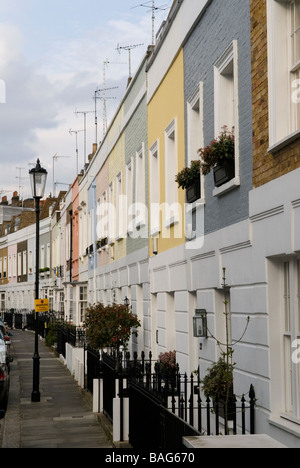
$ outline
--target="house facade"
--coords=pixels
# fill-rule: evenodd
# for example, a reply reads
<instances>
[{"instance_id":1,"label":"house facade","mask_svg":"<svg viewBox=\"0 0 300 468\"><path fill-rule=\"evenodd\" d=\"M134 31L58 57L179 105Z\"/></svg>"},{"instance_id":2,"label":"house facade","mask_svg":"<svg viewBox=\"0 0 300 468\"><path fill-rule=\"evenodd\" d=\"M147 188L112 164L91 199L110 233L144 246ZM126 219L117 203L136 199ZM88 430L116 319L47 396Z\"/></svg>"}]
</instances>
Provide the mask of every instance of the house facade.
<instances>
[{"instance_id":1,"label":"house facade","mask_svg":"<svg viewBox=\"0 0 300 468\"><path fill-rule=\"evenodd\" d=\"M261 333L262 339L260 351L264 356L266 372L260 383L260 398L264 409L268 417L264 419L263 429L289 446L299 447L299 361L298 357L299 280L299 230L300 212L299 208L300 192L299 185L300 171L299 116L300 106L298 96L299 55L297 34L300 9L299 2L280 2L272 0L261 2L252 0L250 4L251 18L253 120L253 189L249 195L250 219L252 236L255 241L255 258L257 262L257 276L260 280L261 302Z\"/></svg>"},{"instance_id":2,"label":"house facade","mask_svg":"<svg viewBox=\"0 0 300 468\"><path fill-rule=\"evenodd\" d=\"M175 350L182 374L199 370L201 379L218 358L226 341L226 326L235 364L234 391L239 396L246 394L252 383L256 394L256 432L269 434L289 446L300 447L299 331L300 281L300 133L299 28L300 8L298 0L270 0L182 0L174 2L168 15L158 34L156 45L149 48L129 85L103 140L80 175L70 182L70 188L41 223L41 288L56 313L66 321L81 327L88 305L96 303L123 303L127 299L141 323L138 337L130 342L129 351L151 351L155 360L161 352ZM3 217L0 244L0 289L1 309L33 308L35 250L33 221L26 227L16 223L16 231L12 232L11 216ZM234 170L227 180L217 186L213 171L206 175L200 174L200 198L187 204L186 193L175 182L175 175L199 157L198 149L206 147L225 127L234 131ZM194 337L193 318L199 310L207 314L208 336ZM224 283L229 314L225 318Z\"/></svg>"}]
</instances>

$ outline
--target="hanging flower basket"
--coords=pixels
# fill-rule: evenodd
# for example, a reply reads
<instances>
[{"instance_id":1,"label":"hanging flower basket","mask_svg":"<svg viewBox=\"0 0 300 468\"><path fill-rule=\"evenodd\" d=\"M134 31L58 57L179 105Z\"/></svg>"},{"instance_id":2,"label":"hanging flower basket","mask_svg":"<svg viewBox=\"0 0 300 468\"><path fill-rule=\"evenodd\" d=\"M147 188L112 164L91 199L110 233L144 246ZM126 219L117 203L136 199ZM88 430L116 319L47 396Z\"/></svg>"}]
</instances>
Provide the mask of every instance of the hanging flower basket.
<instances>
[{"instance_id":1,"label":"hanging flower basket","mask_svg":"<svg viewBox=\"0 0 300 468\"><path fill-rule=\"evenodd\" d=\"M235 163L234 159L227 159L213 168L215 187L219 187L235 177Z\"/></svg>"},{"instance_id":2,"label":"hanging flower basket","mask_svg":"<svg viewBox=\"0 0 300 468\"><path fill-rule=\"evenodd\" d=\"M234 131L228 131L227 126L223 126L221 134L206 147L202 148L198 151L200 158L200 167L203 175L207 175L213 168L215 184L217 188L233 178L235 174L235 165L234 161L235 155L235 144Z\"/></svg>"},{"instance_id":3,"label":"hanging flower basket","mask_svg":"<svg viewBox=\"0 0 300 468\"><path fill-rule=\"evenodd\" d=\"M190 167L186 167L179 172L176 176L175 180L180 188L186 191L186 199L187 203L191 203L195 201L200 198L201 194L200 175L200 169L201 165L200 161L192 161Z\"/></svg>"},{"instance_id":4,"label":"hanging flower basket","mask_svg":"<svg viewBox=\"0 0 300 468\"><path fill-rule=\"evenodd\" d=\"M200 178L199 180L195 182L190 184L186 189L186 199L187 203L192 203L200 198L201 194L200 196L201 189L200 191Z\"/></svg>"}]
</instances>

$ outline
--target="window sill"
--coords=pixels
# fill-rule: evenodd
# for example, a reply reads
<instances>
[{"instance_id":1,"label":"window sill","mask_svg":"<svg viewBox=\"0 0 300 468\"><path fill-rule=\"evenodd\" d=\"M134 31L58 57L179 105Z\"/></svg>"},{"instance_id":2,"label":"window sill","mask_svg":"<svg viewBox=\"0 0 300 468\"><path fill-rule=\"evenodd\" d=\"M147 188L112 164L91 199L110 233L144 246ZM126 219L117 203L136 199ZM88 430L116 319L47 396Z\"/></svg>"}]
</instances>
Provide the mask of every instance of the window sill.
<instances>
[{"instance_id":1,"label":"window sill","mask_svg":"<svg viewBox=\"0 0 300 468\"><path fill-rule=\"evenodd\" d=\"M240 185L240 178L241 177L237 176L235 177L226 183L219 187L216 187L213 191L213 195L214 197L218 197L223 195L230 191L235 189L239 187Z\"/></svg>"},{"instance_id":2,"label":"window sill","mask_svg":"<svg viewBox=\"0 0 300 468\"><path fill-rule=\"evenodd\" d=\"M300 138L300 130L298 130L276 143L269 147L267 151L269 153L274 154L278 152L282 149L284 148L295 141Z\"/></svg>"},{"instance_id":3,"label":"window sill","mask_svg":"<svg viewBox=\"0 0 300 468\"><path fill-rule=\"evenodd\" d=\"M268 421L269 421L270 425L271 425L291 434L299 438L300 438L300 420L295 421L290 418L289 415L282 415L281 417L273 419L270 417Z\"/></svg>"}]
</instances>

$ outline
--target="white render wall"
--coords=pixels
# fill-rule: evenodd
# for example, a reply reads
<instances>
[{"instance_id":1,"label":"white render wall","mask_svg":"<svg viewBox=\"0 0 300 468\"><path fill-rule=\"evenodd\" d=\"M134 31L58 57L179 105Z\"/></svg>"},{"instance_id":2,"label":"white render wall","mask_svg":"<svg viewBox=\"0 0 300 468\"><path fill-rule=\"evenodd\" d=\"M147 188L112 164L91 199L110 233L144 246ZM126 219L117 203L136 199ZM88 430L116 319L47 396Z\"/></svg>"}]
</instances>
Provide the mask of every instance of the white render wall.
<instances>
[{"instance_id":1,"label":"white render wall","mask_svg":"<svg viewBox=\"0 0 300 468\"><path fill-rule=\"evenodd\" d=\"M281 389L276 378L280 377L278 369L280 363L278 347L280 314L284 314L280 307L280 292L271 276L274 259L287 259L300 253L300 170L296 170L257 189L251 190L249 201L250 219L243 221L207 235L202 248L195 251L187 250L184 245L149 258L149 276L150 280L152 335L158 330L158 343L152 338L154 356L160 352L176 349L181 371L189 374L199 366L202 379L207 369L218 357L219 349L213 337L197 339L193 337L192 320L195 307L207 310L209 331L219 340L225 342L225 330L222 282L222 268L226 267L226 282L230 287L230 304L232 327L232 342L240 341L234 347L233 359L236 363L235 378L235 391L238 396L248 392L251 384L255 387L258 408L256 431L270 434L277 438L282 439L289 445L298 443L298 438L290 438L288 430L284 431L277 420L270 425L268 421L269 416L279 417L282 400ZM247 322L248 315L250 320L247 330L241 341ZM274 302L276 309L276 320L274 314ZM274 357L274 350L278 353Z\"/></svg>"}]
</instances>

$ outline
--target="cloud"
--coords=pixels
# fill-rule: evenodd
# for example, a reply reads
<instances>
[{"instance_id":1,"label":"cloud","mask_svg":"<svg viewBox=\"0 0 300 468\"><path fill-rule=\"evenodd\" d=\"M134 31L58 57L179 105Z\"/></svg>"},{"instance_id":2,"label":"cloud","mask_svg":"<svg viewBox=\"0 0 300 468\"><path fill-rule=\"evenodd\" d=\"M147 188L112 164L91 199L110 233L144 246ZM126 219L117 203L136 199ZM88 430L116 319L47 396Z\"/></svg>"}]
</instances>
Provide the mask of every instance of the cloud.
<instances>
[{"instance_id":1,"label":"cloud","mask_svg":"<svg viewBox=\"0 0 300 468\"><path fill-rule=\"evenodd\" d=\"M144 45L133 50L131 56L133 74L139 65L151 40L151 16L147 14L138 21L132 22L123 19L110 21L104 24L95 22L91 28L63 40L43 37L43 44L48 44L47 49L43 47L43 54L37 58L25 56L25 45L29 41L24 35L26 30L10 23L0 23L0 77L6 84L6 104L0 104L0 189L7 186L13 190L18 185L16 166L24 168L24 175L28 172L28 164L40 157L49 170L51 192L52 190L52 159L54 154L75 156L75 137L69 134L69 129L83 129L83 119L75 115L76 108L80 111L94 110L93 92L103 86L103 63L107 58L110 62L106 68L106 87L118 88L107 94L115 99L107 100L107 108L110 121L125 92L128 75L128 51L122 50L120 56L116 50L118 42L121 46L144 43ZM62 160L57 161L59 181L71 183L75 175L76 160ZM95 138L94 114L89 114L87 121L87 155L91 151ZM97 102L98 111L98 127L99 141L102 137L102 101ZM83 164L83 133L79 134L78 139L81 167ZM24 193L30 194L28 180L24 180Z\"/></svg>"}]
</instances>

